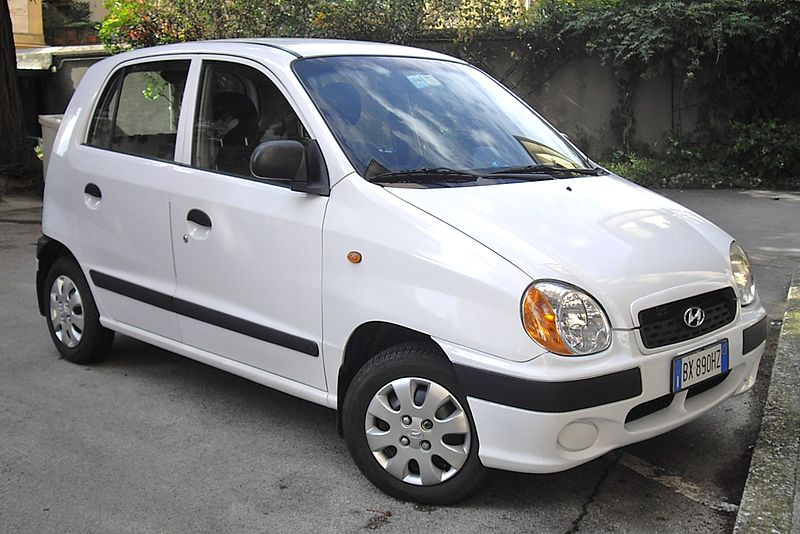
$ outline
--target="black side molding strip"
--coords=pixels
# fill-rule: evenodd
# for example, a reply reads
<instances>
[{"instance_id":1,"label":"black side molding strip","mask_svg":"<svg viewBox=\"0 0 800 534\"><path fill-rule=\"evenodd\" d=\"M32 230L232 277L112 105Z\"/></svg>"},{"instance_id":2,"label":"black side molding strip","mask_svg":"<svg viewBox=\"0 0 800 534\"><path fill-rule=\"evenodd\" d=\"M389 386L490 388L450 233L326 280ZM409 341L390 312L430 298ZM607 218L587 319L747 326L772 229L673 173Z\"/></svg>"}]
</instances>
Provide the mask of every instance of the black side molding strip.
<instances>
[{"instance_id":1,"label":"black side molding strip","mask_svg":"<svg viewBox=\"0 0 800 534\"><path fill-rule=\"evenodd\" d=\"M99 272L90 269L90 275L95 285L99 287L130 298L165 310L174 312L173 298L170 296Z\"/></svg>"},{"instance_id":2,"label":"black side molding strip","mask_svg":"<svg viewBox=\"0 0 800 534\"><path fill-rule=\"evenodd\" d=\"M230 315L176 298L174 302L174 309L175 313L245 335L316 357L320 354L317 344L313 341Z\"/></svg>"},{"instance_id":3,"label":"black side molding strip","mask_svg":"<svg viewBox=\"0 0 800 534\"><path fill-rule=\"evenodd\" d=\"M586 379L561 382L549 382L535 381L486 371L464 365L454 364L455 370L465 395L500 404L533 411L552 413L561 413L598 406L636 397L642 393L641 371L638 367L606 375Z\"/></svg>"},{"instance_id":4,"label":"black side molding strip","mask_svg":"<svg viewBox=\"0 0 800 534\"><path fill-rule=\"evenodd\" d=\"M743 355L749 353L760 345L767 337L767 315L761 319L761 320L747 328L743 332L743 347L742 351Z\"/></svg>"},{"instance_id":5,"label":"black side molding strip","mask_svg":"<svg viewBox=\"0 0 800 534\"><path fill-rule=\"evenodd\" d=\"M316 342L233 316L167 295L90 269L90 276L96 286L150 305L187 317L287 348L315 357L319 357L319 348Z\"/></svg>"}]
</instances>

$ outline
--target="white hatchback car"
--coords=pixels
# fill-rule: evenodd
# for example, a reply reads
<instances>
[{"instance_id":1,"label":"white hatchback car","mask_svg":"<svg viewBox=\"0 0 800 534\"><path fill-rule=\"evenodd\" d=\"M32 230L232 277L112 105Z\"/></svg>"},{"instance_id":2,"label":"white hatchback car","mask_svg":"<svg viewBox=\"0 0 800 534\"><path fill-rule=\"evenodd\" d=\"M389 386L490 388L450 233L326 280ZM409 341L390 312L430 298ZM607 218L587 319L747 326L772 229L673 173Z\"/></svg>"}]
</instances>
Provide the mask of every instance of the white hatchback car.
<instances>
[{"instance_id":1,"label":"white hatchback car","mask_svg":"<svg viewBox=\"0 0 800 534\"><path fill-rule=\"evenodd\" d=\"M427 503L457 502L478 486L484 467L534 473L563 471L616 448L672 430L753 385L766 338L766 314L759 302L748 257L728 234L693 212L598 167L521 100L484 73L457 59L425 50L373 43L280 39L249 39L172 45L124 53L101 61L87 71L64 116L49 163L37 273L38 302L58 351L72 362L93 362L107 354L116 331L338 411L341 431L364 476L390 495Z\"/></svg>"}]
</instances>

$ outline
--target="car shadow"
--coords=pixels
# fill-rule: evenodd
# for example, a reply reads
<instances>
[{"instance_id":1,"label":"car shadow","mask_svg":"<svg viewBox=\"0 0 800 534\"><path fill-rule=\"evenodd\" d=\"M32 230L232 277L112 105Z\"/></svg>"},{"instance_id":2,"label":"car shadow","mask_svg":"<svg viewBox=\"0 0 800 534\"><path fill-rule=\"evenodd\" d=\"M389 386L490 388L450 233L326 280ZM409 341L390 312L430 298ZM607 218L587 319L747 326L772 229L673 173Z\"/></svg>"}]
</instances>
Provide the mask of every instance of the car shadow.
<instances>
[{"instance_id":1,"label":"car shadow","mask_svg":"<svg viewBox=\"0 0 800 534\"><path fill-rule=\"evenodd\" d=\"M235 412L240 420L237 424L248 423L258 426L267 421L270 431L290 431L317 438L320 444L338 442L339 446L324 449L323 453L331 456L331 469L340 471L345 478L355 476L353 482L357 485L367 484L352 464L344 442L338 435L335 411L278 391L196 361L118 334L110 355L93 369L103 373L121 374L130 379L157 382L166 390L178 390L187 396L197 396L210 417ZM472 498L462 503L459 507L490 507L507 510L561 502L564 506L575 507L577 498L584 499L590 494L596 481L603 477L611 461L604 457L565 472L553 474L525 474L496 470L489 470L480 491Z\"/></svg>"}]
</instances>

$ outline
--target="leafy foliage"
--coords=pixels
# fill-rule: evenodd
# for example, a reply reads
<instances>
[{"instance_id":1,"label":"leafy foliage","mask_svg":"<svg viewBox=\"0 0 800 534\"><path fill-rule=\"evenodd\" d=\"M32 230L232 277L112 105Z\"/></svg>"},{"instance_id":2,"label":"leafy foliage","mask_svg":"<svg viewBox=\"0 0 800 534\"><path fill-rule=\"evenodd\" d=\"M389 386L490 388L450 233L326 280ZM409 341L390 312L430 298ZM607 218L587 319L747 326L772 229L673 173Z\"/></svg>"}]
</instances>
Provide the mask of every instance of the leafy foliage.
<instances>
[{"instance_id":1,"label":"leafy foliage","mask_svg":"<svg viewBox=\"0 0 800 534\"><path fill-rule=\"evenodd\" d=\"M311 22L311 33L319 36L368 40L378 40L399 43L407 42L421 33L424 10L424 2L420 0L349 0L338 2L320 2L316 13Z\"/></svg>"},{"instance_id":2,"label":"leafy foliage","mask_svg":"<svg viewBox=\"0 0 800 534\"><path fill-rule=\"evenodd\" d=\"M753 176L765 181L773 180L777 177L800 177L800 124L796 123L786 124L775 119L754 123L733 123L731 130L731 142L726 151L728 161Z\"/></svg>"},{"instance_id":3,"label":"leafy foliage","mask_svg":"<svg viewBox=\"0 0 800 534\"><path fill-rule=\"evenodd\" d=\"M316 12L314 0L305 3L285 2L278 0L239 0L222 2L218 0L106 0L104 5L109 11L99 33L100 39L114 52L130 47L138 48L184 41L257 36L310 35L309 21Z\"/></svg>"},{"instance_id":4,"label":"leafy foliage","mask_svg":"<svg viewBox=\"0 0 800 534\"><path fill-rule=\"evenodd\" d=\"M796 180L800 175L800 125L783 123L775 119L751 124L735 123L731 126L730 140L722 144L700 145L685 139L670 139L666 153L662 157L647 156L631 153L616 152L604 163L607 168L620 175L646 186L690 188L707 187L750 188L762 186L777 188L791 188L797 186Z\"/></svg>"},{"instance_id":5,"label":"leafy foliage","mask_svg":"<svg viewBox=\"0 0 800 534\"><path fill-rule=\"evenodd\" d=\"M402 42L406 42L421 33L424 2L420 0L311 0L304 2L294 2L286 0L236 0L222 2L218 0L177 0L170 2L159 0L106 0L105 5L109 10L100 32L100 39L115 52L126 47L142 47L193 40L245 37L280 36L307 36L349 38Z\"/></svg>"},{"instance_id":6,"label":"leafy foliage","mask_svg":"<svg viewBox=\"0 0 800 534\"><path fill-rule=\"evenodd\" d=\"M685 86L693 85L703 97L697 134L680 142L697 154L723 149L726 159L722 166L736 161L737 169L747 168L747 162L760 161L746 174L756 180L777 181L800 172L794 163L798 149L797 126L800 121L800 45L800 0L529 0L310 0L303 2L283 0L105 0L110 11L102 27L99 38L114 50L189 40L254 36L306 36L351 38L406 43L422 38L451 41L450 51L490 71L500 52L513 59L515 71L526 73L528 84L541 85L566 62L589 55L597 57L614 69L620 100L611 120L622 150L630 155L635 149L632 142L634 129L633 100L641 81L668 69L679 76ZM509 73L493 73L502 79Z\"/></svg>"},{"instance_id":7,"label":"leafy foliage","mask_svg":"<svg viewBox=\"0 0 800 534\"><path fill-rule=\"evenodd\" d=\"M679 143L680 149L672 151L661 157L646 156L633 153L615 152L603 165L615 173L641 185L653 188L680 188L684 189L701 188L754 188L763 185L763 180L729 164L721 158L708 159L708 155L715 153L708 151L700 151L689 148L686 144Z\"/></svg>"}]
</instances>

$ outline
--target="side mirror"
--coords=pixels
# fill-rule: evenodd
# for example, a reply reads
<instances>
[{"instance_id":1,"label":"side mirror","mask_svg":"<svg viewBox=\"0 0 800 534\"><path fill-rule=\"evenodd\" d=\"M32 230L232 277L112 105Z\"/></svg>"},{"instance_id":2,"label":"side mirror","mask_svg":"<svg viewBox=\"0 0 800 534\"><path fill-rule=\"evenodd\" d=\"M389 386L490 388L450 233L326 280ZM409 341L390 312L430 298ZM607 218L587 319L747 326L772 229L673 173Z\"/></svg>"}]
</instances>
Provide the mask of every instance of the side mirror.
<instances>
[{"instance_id":1,"label":"side mirror","mask_svg":"<svg viewBox=\"0 0 800 534\"><path fill-rule=\"evenodd\" d=\"M257 178L264 180L277 180L290 181L290 186L293 191L298 191L325 196L330 195L330 189L328 172L318 144L315 139L308 139L303 143L293 140L279 140L269 141L259 144L252 153L250 160L250 171Z\"/></svg>"},{"instance_id":2,"label":"side mirror","mask_svg":"<svg viewBox=\"0 0 800 534\"><path fill-rule=\"evenodd\" d=\"M272 180L285 180L305 182L307 173L306 168L305 148L300 142L292 140L276 140L262 143L255 148L250 159L250 169L252 174L259 179Z\"/></svg>"}]
</instances>

